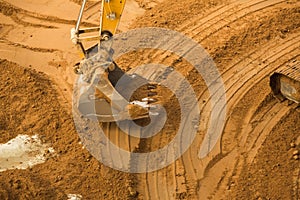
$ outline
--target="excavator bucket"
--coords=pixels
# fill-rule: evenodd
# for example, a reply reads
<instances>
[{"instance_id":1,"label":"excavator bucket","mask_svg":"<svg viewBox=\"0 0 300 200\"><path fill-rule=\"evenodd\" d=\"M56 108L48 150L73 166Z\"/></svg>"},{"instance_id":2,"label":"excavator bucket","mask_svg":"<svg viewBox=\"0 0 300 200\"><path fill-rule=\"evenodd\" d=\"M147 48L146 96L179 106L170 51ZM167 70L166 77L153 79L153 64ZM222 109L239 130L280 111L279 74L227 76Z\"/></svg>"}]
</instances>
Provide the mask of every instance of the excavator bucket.
<instances>
[{"instance_id":1,"label":"excavator bucket","mask_svg":"<svg viewBox=\"0 0 300 200\"><path fill-rule=\"evenodd\" d=\"M286 99L290 100L298 104L300 104L300 62L295 60L287 65L286 65L273 73L270 77L270 86L275 97L281 101L283 101Z\"/></svg>"},{"instance_id":2,"label":"excavator bucket","mask_svg":"<svg viewBox=\"0 0 300 200\"><path fill-rule=\"evenodd\" d=\"M129 119L134 120L149 117L149 107L147 98L141 98L147 100L135 100L131 101L131 94L138 86L149 84L147 80L136 74L127 74L112 60L113 54L111 47L112 37L115 33L123 11L125 0L103 0L102 3L101 17L99 27L93 27L80 29L80 24L86 3L86 0L83 1L75 28L71 29L71 40L78 48L82 56L82 61L74 66L74 71L80 75L79 79L76 103L77 108L83 116L93 119L97 119L102 122L109 122ZM96 44L90 48L85 49L83 42L95 40ZM121 79L123 84L117 84ZM90 34L95 32L95 36Z\"/></svg>"},{"instance_id":3,"label":"excavator bucket","mask_svg":"<svg viewBox=\"0 0 300 200\"><path fill-rule=\"evenodd\" d=\"M119 121L129 119L140 119L149 117L149 107L148 102L138 101L130 101L132 92L141 85L149 85L148 81L144 78L136 74L128 74L118 67L116 63L107 61L108 58L103 57L105 50L101 46L100 51L97 45L88 51L90 58L82 60L80 70L84 71L80 76L79 93L77 101L77 108L83 116L104 122ZM109 41L104 41L100 44L102 45ZM123 84L117 84L121 80Z\"/></svg>"},{"instance_id":4,"label":"excavator bucket","mask_svg":"<svg viewBox=\"0 0 300 200\"><path fill-rule=\"evenodd\" d=\"M119 121L129 119L135 119L133 120L149 117L149 107L148 102L136 101L130 102L130 92L127 93L125 92L131 88L137 88L133 85L140 84L148 84L142 77L134 74L132 75L124 74L121 80L127 79L126 83L126 87L119 86L113 89L111 99L104 94L103 90L103 86L112 85L113 87L117 79L114 72L109 73L108 79L100 81L98 79L102 78L101 73L96 71L94 75L93 79L90 84L86 83L85 81L81 81L79 92L78 99L76 100L78 109L83 116L93 119L98 119L99 121L106 122ZM123 72L118 68L116 67L115 71L118 75L118 71Z\"/></svg>"}]
</instances>

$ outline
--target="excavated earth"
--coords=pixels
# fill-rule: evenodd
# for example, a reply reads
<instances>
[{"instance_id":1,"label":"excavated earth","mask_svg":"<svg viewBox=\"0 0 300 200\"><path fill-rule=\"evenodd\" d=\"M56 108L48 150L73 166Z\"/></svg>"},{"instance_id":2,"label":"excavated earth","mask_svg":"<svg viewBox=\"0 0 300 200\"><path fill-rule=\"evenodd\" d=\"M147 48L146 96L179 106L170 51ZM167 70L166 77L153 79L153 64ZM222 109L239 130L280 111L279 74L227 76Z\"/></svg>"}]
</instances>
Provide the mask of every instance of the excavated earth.
<instances>
[{"instance_id":1,"label":"excavated earth","mask_svg":"<svg viewBox=\"0 0 300 200\"><path fill-rule=\"evenodd\" d=\"M73 85L77 77L73 72L72 66L79 61L76 48L71 44L69 32L75 24L81 1L73 0L34 1L0 0L0 64L2 71L0 75L0 145L5 144L20 135L38 135L42 142L52 147L55 153L45 152L44 162L25 169L0 169L0 199L173 199L300 199L300 166L299 161L300 139L300 114L298 106L287 101L279 102L272 95L269 85L269 76L277 69L294 60L300 60L300 2L296 0L186 0L128 1L119 32L142 27L160 27L175 30L191 38L204 48L213 59L221 75L226 90L226 118L222 134L216 145L206 157L199 159L198 153L206 132L211 113L210 96L206 85L198 71L185 60L170 52L148 49L131 52L116 60L120 67L127 71L134 70L138 66L149 63L158 63L166 65L183 75L196 93L201 111L201 121L198 132L192 145L180 158L170 165L157 171L137 174L121 172L105 166L91 155L82 144L74 124L72 112L72 97ZM102 123L110 140L125 150L137 152L149 152L162 148L173 139L181 123L179 103L174 94L165 87L157 87L158 102L166 108L168 118L163 129L152 138L139 140L118 130L115 123ZM88 3L83 22L84 26L97 25L99 3L92 1ZM145 125L149 121L139 121L138 124ZM0 161L4 153L0 151ZM145 74L151 75L145 68Z\"/></svg>"}]
</instances>

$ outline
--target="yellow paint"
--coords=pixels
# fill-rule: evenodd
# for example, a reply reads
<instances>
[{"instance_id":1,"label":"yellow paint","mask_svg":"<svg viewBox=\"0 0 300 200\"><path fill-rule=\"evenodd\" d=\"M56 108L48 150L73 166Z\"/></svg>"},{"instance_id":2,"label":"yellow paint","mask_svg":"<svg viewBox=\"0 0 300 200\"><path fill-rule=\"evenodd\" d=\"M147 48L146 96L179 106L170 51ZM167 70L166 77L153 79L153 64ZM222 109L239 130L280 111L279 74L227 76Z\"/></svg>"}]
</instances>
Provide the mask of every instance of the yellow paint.
<instances>
[{"instance_id":1,"label":"yellow paint","mask_svg":"<svg viewBox=\"0 0 300 200\"><path fill-rule=\"evenodd\" d=\"M101 26L101 30L104 31L108 31L112 33L113 34L115 34L118 25L120 21L121 17L125 4L125 0L103 0L102 21ZM108 17L111 15L115 15L115 19L112 19Z\"/></svg>"},{"instance_id":2,"label":"yellow paint","mask_svg":"<svg viewBox=\"0 0 300 200\"><path fill-rule=\"evenodd\" d=\"M78 43L76 46L78 51L79 57L82 59L86 58L85 57L85 55L82 49L81 48L81 47Z\"/></svg>"}]
</instances>

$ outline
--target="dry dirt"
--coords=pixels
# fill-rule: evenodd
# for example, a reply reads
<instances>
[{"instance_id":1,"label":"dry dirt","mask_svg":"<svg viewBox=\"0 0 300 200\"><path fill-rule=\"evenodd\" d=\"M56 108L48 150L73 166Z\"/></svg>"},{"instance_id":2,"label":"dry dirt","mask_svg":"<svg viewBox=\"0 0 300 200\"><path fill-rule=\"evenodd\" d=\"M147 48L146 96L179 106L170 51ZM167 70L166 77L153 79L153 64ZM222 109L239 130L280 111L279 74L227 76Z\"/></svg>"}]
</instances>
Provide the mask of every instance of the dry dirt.
<instances>
[{"instance_id":1,"label":"dry dirt","mask_svg":"<svg viewBox=\"0 0 300 200\"><path fill-rule=\"evenodd\" d=\"M203 122L192 145L182 157L169 166L155 172L139 174L131 174L120 172L105 166L92 157L82 145L75 128L71 110L73 84L76 78L71 67L78 61L77 51L69 39L69 31L74 26L79 8L78 0L67 1L59 0L35 2L31 0L17 1L0 0L0 65L2 69L0 91L0 143L5 143L20 134L34 135L38 134L43 142L51 144L56 153L42 164L23 170L8 170L0 173L0 199L67 199L67 194L80 194L85 199L287 199L295 200L300 198L300 169L299 160L293 159L293 152L300 149L300 121L299 108L286 102L280 103L272 96L268 78L273 71L292 60L300 60L300 2L296 0L223 0L170 0L150 1L146 0L130 1L126 18L120 31L138 27L163 27L178 31L192 38L204 47L214 60L222 76L226 91L227 105L227 116L223 133L216 146L208 156L202 159L198 159L198 151L204 136L210 116L209 96L206 85L197 71L185 61L167 52L149 50L131 53L118 60L118 64L125 70L133 69L138 65L149 62L162 63L172 67L186 77L196 93L201 105L201 115ZM162 89L158 94L169 115L167 123L163 130L152 139L140 140L128 137L124 133L114 134L115 124L106 124L109 137L123 148L132 151L149 152L165 146L175 135L180 120L177 99L169 92ZM98 3L88 3L87 15L84 19L84 25L96 25Z\"/></svg>"}]
</instances>

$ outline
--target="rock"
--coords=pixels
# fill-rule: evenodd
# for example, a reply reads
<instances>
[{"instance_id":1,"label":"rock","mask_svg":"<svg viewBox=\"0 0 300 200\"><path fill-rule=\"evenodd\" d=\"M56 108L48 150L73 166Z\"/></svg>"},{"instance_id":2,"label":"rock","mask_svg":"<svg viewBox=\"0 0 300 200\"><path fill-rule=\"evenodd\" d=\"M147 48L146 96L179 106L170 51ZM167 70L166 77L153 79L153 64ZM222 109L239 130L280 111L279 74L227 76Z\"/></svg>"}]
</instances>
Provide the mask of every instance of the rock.
<instances>
[{"instance_id":1,"label":"rock","mask_svg":"<svg viewBox=\"0 0 300 200\"><path fill-rule=\"evenodd\" d=\"M293 155L299 155L299 151L298 150L294 150L296 151L293 151Z\"/></svg>"},{"instance_id":2,"label":"rock","mask_svg":"<svg viewBox=\"0 0 300 200\"><path fill-rule=\"evenodd\" d=\"M128 188L129 196L132 197L136 197L138 194L139 193L130 186Z\"/></svg>"},{"instance_id":3,"label":"rock","mask_svg":"<svg viewBox=\"0 0 300 200\"><path fill-rule=\"evenodd\" d=\"M293 141L291 144L290 142L290 147L293 148L297 147L296 146L296 145Z\"/></svg>"},{"instance_id":4,"label":"rock","mask_svg":"<svg viewBox=\"0 0 300 200\"><path fill-rule=\"evenodd\" d=\"M293 158L295 160L299 160L299 155L294 155Z\"/></svg>"}]
</instances>

